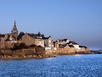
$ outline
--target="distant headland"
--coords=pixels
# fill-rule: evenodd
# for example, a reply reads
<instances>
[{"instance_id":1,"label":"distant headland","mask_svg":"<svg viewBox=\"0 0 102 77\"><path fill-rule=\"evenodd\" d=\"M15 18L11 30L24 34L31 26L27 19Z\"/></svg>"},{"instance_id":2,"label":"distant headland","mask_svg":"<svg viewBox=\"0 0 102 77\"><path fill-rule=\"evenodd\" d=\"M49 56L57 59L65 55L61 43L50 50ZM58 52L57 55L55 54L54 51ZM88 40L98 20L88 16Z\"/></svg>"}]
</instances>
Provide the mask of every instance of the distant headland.
<instances>
[{"instance_id":1,"label":"distant headland","mask_svg":"<svg viewBox=\"0 0 102 77\"><path fill-rule=\"evenodd\" d=\"M79 44L74 41L71 41L67 39L60 39L53 41L52 37L51 36L47 37L43 34L42 35L39 31L37 34L33 33L27 33L21 32L19 33L17 28L16 25L16 21L14 21L14 26L10 33L2 34L0 34L0 59L19 59L34 58L40 58L53 57L57 55L70 55L85 54L93 54L97 52L91 51L90 51L88 47L84 46L80 46ZM96 54L100 54L102 53L98 53Z\"/></svg>"}]
</instances>

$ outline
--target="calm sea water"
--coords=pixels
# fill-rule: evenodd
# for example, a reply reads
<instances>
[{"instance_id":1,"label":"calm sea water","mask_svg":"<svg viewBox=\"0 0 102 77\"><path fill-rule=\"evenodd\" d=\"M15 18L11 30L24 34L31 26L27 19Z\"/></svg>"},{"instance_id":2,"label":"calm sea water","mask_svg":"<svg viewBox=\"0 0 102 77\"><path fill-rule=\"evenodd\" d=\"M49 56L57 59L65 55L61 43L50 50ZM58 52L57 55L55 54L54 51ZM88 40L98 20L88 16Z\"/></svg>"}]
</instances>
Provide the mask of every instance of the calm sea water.
<instances>
[{"instance_id":1,"label":"calm sea water","mask_svg":"<svg viewBox=\"0 0 102 77\"><path fill-rule=\"evenodd\" d=\"M55 58L38 59L34 59L22 60L11 60L5 61L1 60L0 63L0 77L102 77L102 55L78 55L76 56L59 56Z\"/></svg>"}]
</instances>

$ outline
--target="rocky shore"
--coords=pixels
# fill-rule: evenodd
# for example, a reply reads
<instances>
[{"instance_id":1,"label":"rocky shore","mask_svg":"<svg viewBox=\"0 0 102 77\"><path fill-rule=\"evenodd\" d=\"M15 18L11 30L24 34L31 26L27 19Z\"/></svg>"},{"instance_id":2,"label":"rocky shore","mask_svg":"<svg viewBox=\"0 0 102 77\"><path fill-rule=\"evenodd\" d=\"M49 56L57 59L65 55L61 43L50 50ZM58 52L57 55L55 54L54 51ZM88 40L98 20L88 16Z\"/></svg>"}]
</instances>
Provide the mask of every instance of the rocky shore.
<instances>
[{"instance_id":1,"label":"rocky shore","mask_svg":"<svg viewBox=\"0 0 102 77\"><path fill-rule=\"evenodd\" d=\"M68 46L62 48L58 48L55 50L45 50L45 48L41 46L32 45L28 45L30 46L23 44L25 43L16 43L10 48L0 48L0 58L1 60L16 59L28 59L35 58L36 59L43 58L56 57L58 55L74 55L89 54L102 54L102 52L94 51L90 51L89 48L86 48L84 47L80 49L71 48Z\"/></svg>"},{"instance_id":2,"label":"rocky shore","mask_svg":"<svg viewBox=\"0 0 102 77\"><path fill-rule=\"evenodd\" d=\"M40 47L36 46L31 46L31 47L19 49L0 49L0 58L1 60L16 59L29 59L33 58L36 59L44 58L55 57L58 55L75 55L90 54L102 54L102 52L92 51L79 51L81 52L77 51L72 51L74 52L70 51L62 51L64 52L55 51L51 50L53 51L45 51L42 47L38 46Z\"/></svg>"}]
</instances>

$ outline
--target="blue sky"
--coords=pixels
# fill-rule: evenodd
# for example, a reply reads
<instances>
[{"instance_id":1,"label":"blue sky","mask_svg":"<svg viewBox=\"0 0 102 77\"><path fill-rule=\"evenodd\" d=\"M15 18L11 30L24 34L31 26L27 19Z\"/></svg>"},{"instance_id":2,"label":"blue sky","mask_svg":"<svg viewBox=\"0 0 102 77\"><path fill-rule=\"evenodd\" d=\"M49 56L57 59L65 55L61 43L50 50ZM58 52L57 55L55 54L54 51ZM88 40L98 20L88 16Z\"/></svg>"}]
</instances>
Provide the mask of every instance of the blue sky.
<instances>
[{"instance_id":1,"label":"blue sky","mask_svg":"<svg viewBox=\"0 0 102 77\"><path fill-rule=\"evenodd\" d=\"M10 32L13 26L14 20L16 20L18 29L20 31L28 32L33 33L41 32L45 34L47 36L51 35L54 38L52 39L57 39L68 38L69 40L73 40L79 43L79 44L88 46L90 48L102 49L102 11L102 0L0 0L0 33L6 33Z\"/></svg>"}]
</instances>

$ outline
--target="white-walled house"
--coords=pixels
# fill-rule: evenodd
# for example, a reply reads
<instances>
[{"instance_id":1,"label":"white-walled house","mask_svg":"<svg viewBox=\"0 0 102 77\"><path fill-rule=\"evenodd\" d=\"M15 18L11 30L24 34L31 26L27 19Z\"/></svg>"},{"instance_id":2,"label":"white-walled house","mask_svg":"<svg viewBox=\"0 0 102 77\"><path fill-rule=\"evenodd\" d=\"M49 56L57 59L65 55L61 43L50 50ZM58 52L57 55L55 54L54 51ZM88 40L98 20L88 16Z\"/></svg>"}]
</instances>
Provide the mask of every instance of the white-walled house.
<instances>
[{"instance_id":1,"label":"white-walled house","mask_svg":"<svg viewBox=\"0 0 102 77\"><path fill-rule=\"evenodd\" d=\"M69 41L68 39L61 39L57 40L54 42L55 44L54 43L55 47L59 48L60 45L64 45L70 42Z\"/></svg>"},{"instance_id":2,"label":"white-walled house","mask_svg":"<svg viewBox=\"0 0 102 77\"><path fill-rule=\"evenodd\" d=\"M80 45L75 44L73 45L75 49L82 49L78 46Z\"/></svg>"},{"instance_id":3,"label":"white-walled house","mask_svg":"<svg viewBox=\"0 0 102 77\"><path fill-rule=\"evenodd\" d=\"M44 37L43 40L44 38L44 42L45 50L50 50L54 47L52 37L50 36L48 37Z\"/></svg>"}]
</instances>

